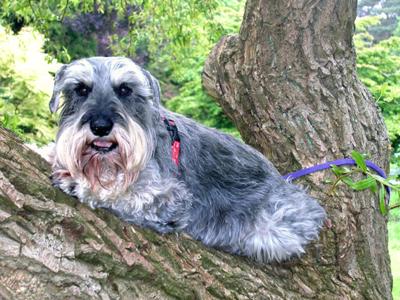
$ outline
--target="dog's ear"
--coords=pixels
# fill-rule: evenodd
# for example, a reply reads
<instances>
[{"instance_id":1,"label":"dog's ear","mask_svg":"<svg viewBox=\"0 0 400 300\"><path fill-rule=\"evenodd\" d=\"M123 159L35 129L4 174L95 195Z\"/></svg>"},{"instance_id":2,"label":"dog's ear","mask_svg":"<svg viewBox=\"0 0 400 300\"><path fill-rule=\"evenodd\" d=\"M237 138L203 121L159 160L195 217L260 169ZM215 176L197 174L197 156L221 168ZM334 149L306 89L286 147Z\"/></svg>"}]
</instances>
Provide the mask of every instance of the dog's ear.
<instances>
[{"instance_id":1,"label":"dog's ear","mask_svg":"<svg viewBox=\"0 0 400 300\"><path fill-rule=\"evenodd\" d=\"M154 103L158 106L161 102L161 92L160 85L158 81L151 73L146 70L142 69L144 74L146 77L148 81L152 91Z\"/></svg>"},{"instance_id":2,"label":"dog's ear","mask_svg":"<svg viewBox=\"0 0 400 300\"><path fill-rule=\"evenodd\" d=\"M53 114L58 108L61 96L62 86L62 81L67 65L63 65L57 72L55 76L54 82L54 86L52 96L49 105L50 110Z\"/></svg>"}]
</instances>

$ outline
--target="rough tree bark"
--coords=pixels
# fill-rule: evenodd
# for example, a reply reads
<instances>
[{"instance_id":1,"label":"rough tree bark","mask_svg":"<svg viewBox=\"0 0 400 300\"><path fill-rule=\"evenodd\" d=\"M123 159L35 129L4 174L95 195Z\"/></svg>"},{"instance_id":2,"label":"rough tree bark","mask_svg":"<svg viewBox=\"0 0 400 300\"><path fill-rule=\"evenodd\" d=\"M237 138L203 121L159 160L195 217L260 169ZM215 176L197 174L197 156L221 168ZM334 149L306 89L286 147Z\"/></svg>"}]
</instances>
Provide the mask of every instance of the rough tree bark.
<instances>
[{"instance_id":1,"label":"rough tree bark","mask_svg":"<svg viewBox=\"0 0 400 300\"><path fill-rule=\"evenodd\" d=\"M390 149L385 127L375 103L370 94L357 78L352 37L357 4L357 0L248 0L242 25L239 35L224 37L213 50L206 63L203 75L203 84L209 94L216 98L225 111L236 124L246 142L259 149L284 173L334 159L348 157L352 149L370 154L372 160L387 170ZM323 180L329 177L330 171L314 174L301 181L326 208L332 225L323 232L318 254L289 269L277 269L279 279L273 284L282 288L290 287L290 295L309 297L345 299L391 299L391 287L392 283L387 245L386 219L379 213L376 196L368 192L352 192L343 187L334 198L328 194L329 187ZM270 288L270 295L282 296ZM288 272L297 279L286 279Z\"/></svg>"},{"instance_id":2,"label":"rough tree bark","mask_svg":"<svg viewBox=\"0 0 400 300\"><path fill-rule=\"evenodd\" d=\"M172 299L279 299L312 297L315 293L304 280L303 272L309 268L304 262L296 261L280 265L257 265L247 259L233 256L207 248L183 235L161 236L150 230L144 230L122 222L108 212L100 210L94 211L52 187L49 179L50 167L44 160L21 143L12 133L0 128L0 299ZM319 278L313 278L313 282L317 282Z\"/></svg>"},{"instance_id":3,"label":"rough tree bark","mask_svg":"<svg viewBox=\"0 0 400 300\"><path fill-rule=\"evenodd\" d=\"M50 166L7 131L0 128L0 299L166 299L170 298L193 299L305 299L309 298L332 299L390 299L391 280L387 247L386 220L378 212L376 196L366 193L352 193L343 188L338 191L339 197L327 196L328 186L322 183L328 172L309 176L306 182L311 191L327 208L333 226L324 230L320 241L310 246L307 254L301 259L278 265L258 265L246 259L225 254L205 247L185 236L163 236L124 223L105 211L93 211L52 187L48 178ZM330 159L347 156L351 148L370 153L374 161L387 168L389 150L384 125L369 94L356 78L351 37L356 5L355 1L248 0L240 36L228 36L219 43L208 60L204 75L204 86L217 98L234 121L247 141L261 150L284 172Z\"/></svg>"}]
</instances>

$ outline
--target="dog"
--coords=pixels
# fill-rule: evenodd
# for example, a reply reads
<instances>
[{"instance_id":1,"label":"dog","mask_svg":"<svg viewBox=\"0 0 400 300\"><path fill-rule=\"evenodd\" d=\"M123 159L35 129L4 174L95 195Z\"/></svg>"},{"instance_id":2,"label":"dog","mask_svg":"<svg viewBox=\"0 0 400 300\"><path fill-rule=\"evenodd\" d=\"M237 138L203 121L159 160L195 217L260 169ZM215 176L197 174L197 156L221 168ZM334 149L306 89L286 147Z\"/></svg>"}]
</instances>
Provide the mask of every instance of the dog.
<instances>
[{"instance_id":1,"label":"dog","mask_svg":"<svg viewBox=\"0 0 400 300\"><path fill-rule=\"evenodd\" d=\"M64 66L56 73L53 94L49 104L51 112L57 112L62 95L63 101L52 161L52 178L54 185L93 208L104 208L111 211L124 221L155 230L162 234L183 231L206 245L237 255L249 257L261 263L279 262L300 256L309 242L317 238L326 216L324 209L300 188L284 180L272 164L260 153L251 147L228 135L202 125L190 119L167 110L161 104L159 83L151 74L126 57L93 57L77 60Z\"/></svg>"}]
</instances>

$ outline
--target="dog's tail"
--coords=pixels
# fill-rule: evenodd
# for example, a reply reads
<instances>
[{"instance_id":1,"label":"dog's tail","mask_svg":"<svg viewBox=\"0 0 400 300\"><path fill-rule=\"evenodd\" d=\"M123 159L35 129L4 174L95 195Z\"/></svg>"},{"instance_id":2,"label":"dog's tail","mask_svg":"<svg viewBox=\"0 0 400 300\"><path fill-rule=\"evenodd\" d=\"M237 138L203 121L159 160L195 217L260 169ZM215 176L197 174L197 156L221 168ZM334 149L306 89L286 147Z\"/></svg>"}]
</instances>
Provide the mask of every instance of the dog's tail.
<instances>
[{"instance_id":1,"label":"dog's tail","mask_svg":"<svg viewBox=\"0 0 400 300\"><path fill-rule=\"evenodd\" d=\"M299 256L305 252L305 247L309 242L318 238L319 232L323 225L326 215L324 209L319 205L317 201L310 197L304 192L294 185L290 185L290 189L283 189L279 191L275 191L266 203L266 206L260 209L251 229L244 239L243 242L242 254L251 257L260 262L282 261Z\"/></svg>"}]
</instances>

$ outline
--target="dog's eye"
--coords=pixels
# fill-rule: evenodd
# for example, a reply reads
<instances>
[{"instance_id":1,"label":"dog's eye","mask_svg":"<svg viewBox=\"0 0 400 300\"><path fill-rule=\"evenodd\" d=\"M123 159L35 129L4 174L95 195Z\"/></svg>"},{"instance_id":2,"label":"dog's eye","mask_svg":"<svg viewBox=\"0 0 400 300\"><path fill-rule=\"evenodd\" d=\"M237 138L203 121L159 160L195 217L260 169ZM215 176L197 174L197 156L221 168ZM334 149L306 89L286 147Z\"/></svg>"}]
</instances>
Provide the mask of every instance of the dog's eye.
<instances>
[{"instance_id":1,"label":"dog's eye","mask_svg":"<svg viewBox=\"0 0 400 300\"><path fill-rule=\"evenodd\" d=\"M132 89L130 88L125 84L121 84L120 86L116 88L116 92L118 95L118 96L122 97L126 97L131 95L132 93Z\"/></svg>"},{"instance_id":2,"label":"dog's eye","mask_svg":"<svg viewBox=\"0 0 400 300\"><path fill-rule=\"evenodd\" d=\"M89 87L82 83L81 83L77 85L74 90L78 96L83 97L87 97L89 94L91 90Z\"/></svg>"}]
</instances>

